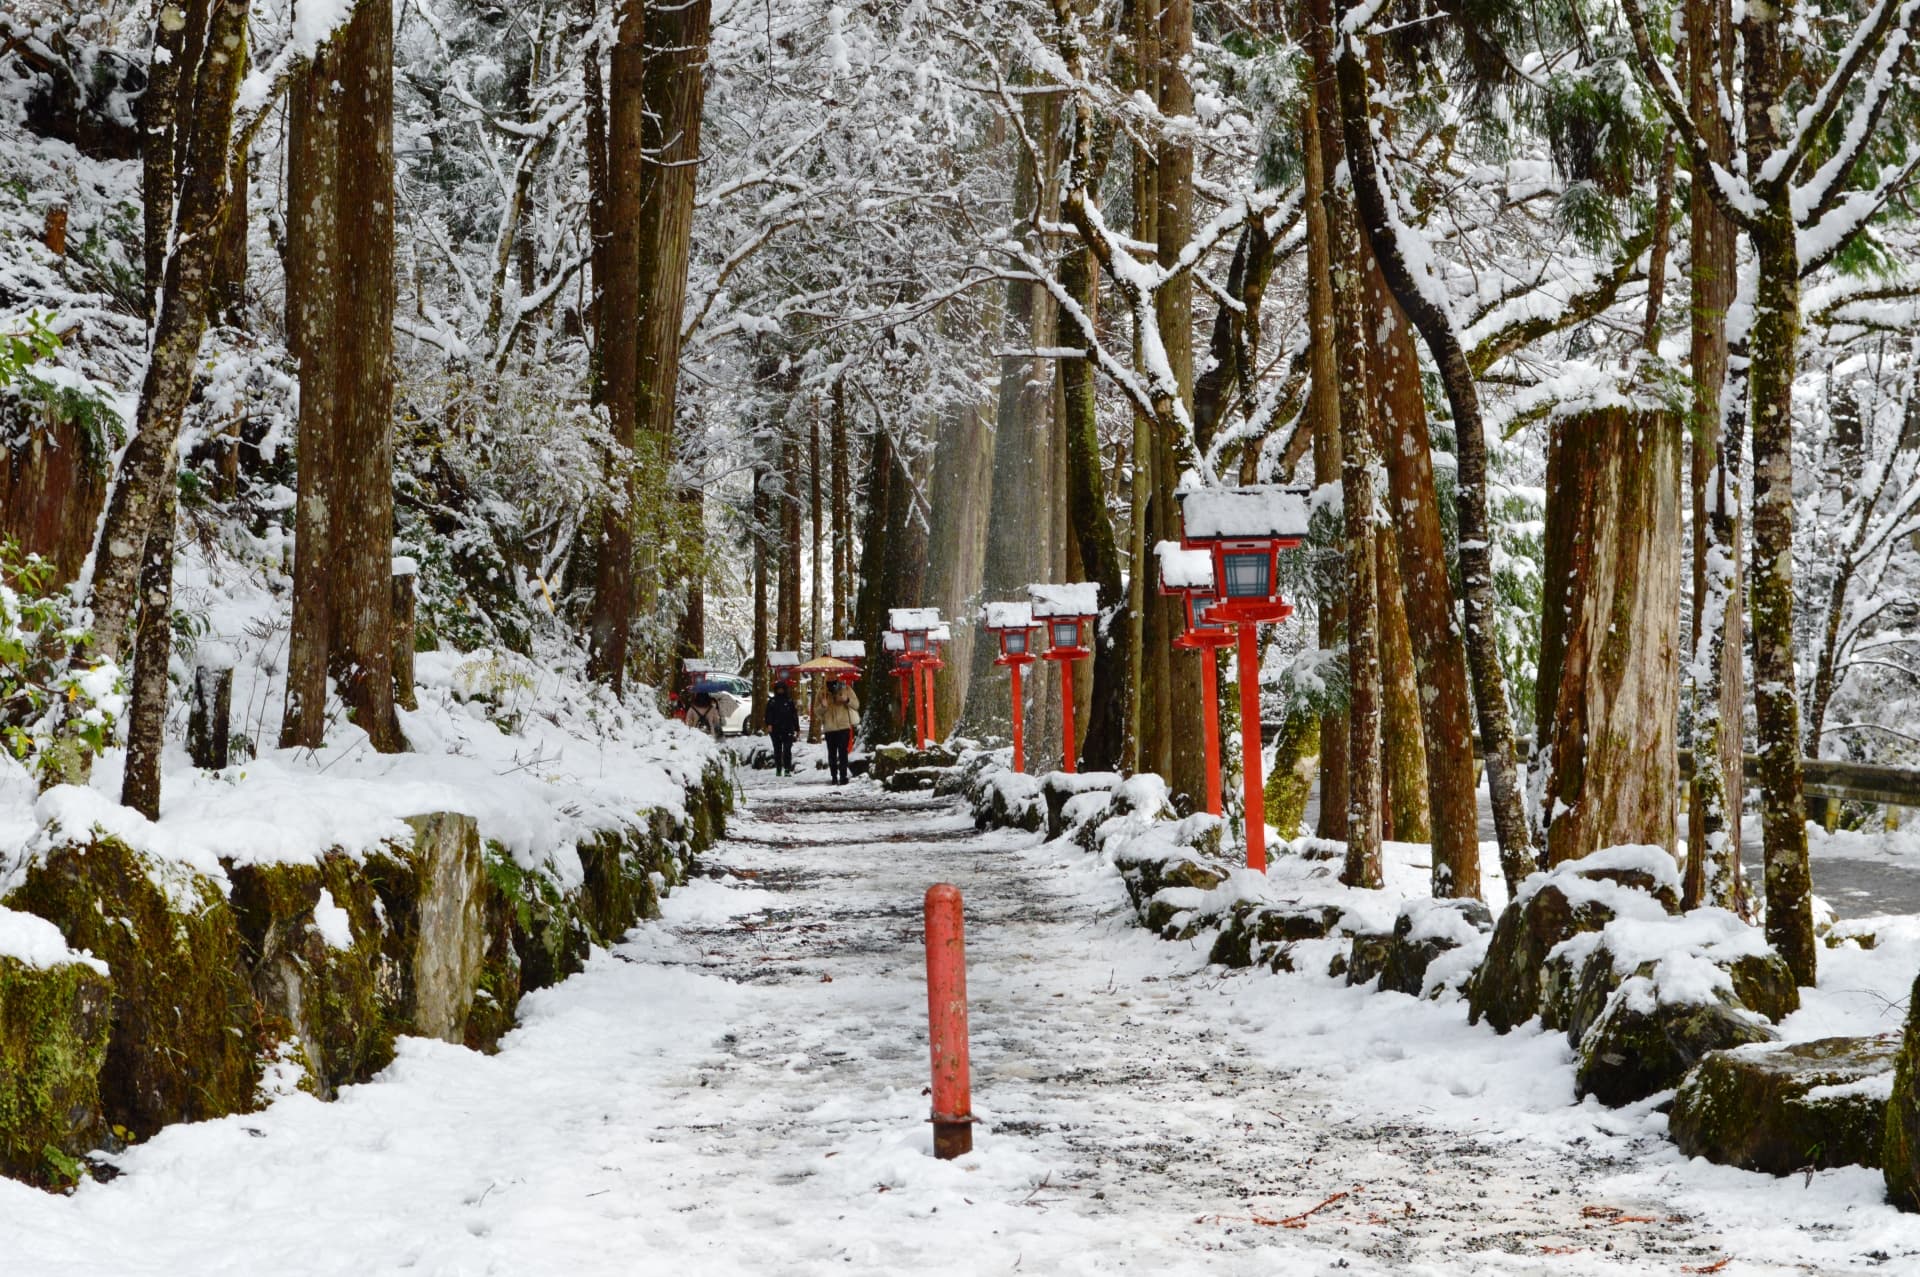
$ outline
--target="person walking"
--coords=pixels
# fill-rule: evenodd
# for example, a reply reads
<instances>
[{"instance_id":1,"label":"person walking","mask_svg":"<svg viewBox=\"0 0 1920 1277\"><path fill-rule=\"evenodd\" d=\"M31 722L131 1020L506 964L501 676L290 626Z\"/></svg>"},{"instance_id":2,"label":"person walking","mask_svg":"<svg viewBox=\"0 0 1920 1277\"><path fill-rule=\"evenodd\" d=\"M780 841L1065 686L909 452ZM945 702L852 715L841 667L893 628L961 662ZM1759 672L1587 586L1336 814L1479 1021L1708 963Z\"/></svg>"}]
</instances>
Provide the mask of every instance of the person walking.
<instances>
[{"instance_id":1,"label":"person walking","mask_svg":"<svg viewBox=\"0 0 1920 1277\"><path fill-rule=\"evenodd\" d=\"M717 741L724 740L724 716L719 705L709 693L701 692L695 694L687 719L688 725L707 733Z\"/></svg>"},{"instance_id":2,"label":"person walking","mask_svg":"<svg viewBox=\"0 0 1920 1277\"><path fill-rule=\"evenodd\" d=\"M765 721L773 746L774 764L777 777L794 775L793 748L800 729L800 713L786 682L778 682L765 708Z\"/></svg>"},{"instance_id":3,"label":"person walking","mask_svg":"<svg viewBox=\"0 0 1920 1277\"><path fill-rule=\"evenodd\" d=\"M829 682L816 699L812 708L813 718L822 726L828 753L828 762L832 783L843 786L851 777L849 758L852 739L860 704L850 684L835 680Z\"/></svg>"}]
</instances>

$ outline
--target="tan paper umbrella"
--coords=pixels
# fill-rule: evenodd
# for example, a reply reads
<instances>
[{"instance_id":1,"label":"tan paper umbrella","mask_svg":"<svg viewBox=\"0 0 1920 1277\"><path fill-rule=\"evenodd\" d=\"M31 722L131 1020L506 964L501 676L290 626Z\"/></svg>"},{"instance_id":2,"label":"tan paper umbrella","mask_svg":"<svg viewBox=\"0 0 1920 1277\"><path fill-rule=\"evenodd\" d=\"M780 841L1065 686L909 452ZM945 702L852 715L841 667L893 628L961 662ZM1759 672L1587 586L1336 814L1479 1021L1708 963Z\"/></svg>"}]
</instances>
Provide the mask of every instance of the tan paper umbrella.
<instances>
[{"instance_id":1,"label":"tan paper umbrella","mask_svg":"<svg viewBox=\"0 0 1920 1277\"><path fill-rule=\"evenodd\" d=\"M794 668L796 673L807 674L847 674L860 672L858 667L847 661L828 656L818 656Z\"/></svg>"}]
</instances>

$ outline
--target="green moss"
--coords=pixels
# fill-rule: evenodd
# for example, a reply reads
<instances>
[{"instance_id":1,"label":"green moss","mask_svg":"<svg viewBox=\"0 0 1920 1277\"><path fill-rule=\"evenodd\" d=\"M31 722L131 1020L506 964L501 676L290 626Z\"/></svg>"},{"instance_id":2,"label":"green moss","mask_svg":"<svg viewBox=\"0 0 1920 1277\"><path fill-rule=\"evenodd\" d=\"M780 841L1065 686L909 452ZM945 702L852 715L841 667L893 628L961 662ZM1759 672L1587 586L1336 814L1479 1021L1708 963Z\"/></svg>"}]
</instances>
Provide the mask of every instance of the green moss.
<instances>
[{"instance_id":1,"label":"green moss","mask_svg":"<svg viewBox=\"0 0 1920 1277\"><path fill-rule=\"evenodd\" d=\"M64 1187L77 1181L82 1169L76 1156L92 1146L99 1127L98 1075L106 1057L112 987L109 979L87 965L66 964L48 969L33 968L0 956L0 1173L49 1187Z\"/></svg>"},{"instance_id":2,"label":"green moss","mask_svg":"<svg viewBox=\"0 0 1920 1277\"><path fill-rule=\"evenodd\" d=\"M1826 1039L1771 1048L1712 1053L1702 1060L1680 1087L1669 1117L1669 1133L1683 1153L1750 1170L1785 1176L1804 1169L1849 1165L1879 1166L1885 1101L1848 1084L1887 1074L1893 1066L1895 1038L1883 1037ZM1838 1088L1840 1094L1813 1095L1818 1088Z\"/></svg>"},{"instance_id":3,"label":"green moss","mask_svg":"<svg viewBox=\"0 0 1920 1277\"><path fill-rule=\"evenodd\" d=\"M235 916L215 883L176 864L158 862L110 838L58 849L31 868L24 884L6 903L54 921L74 947L89 949L113 971L110 1035L99 1094L106 1119L143 1139L170 1122L205 1119L251 1108L259 1074L254 1052L256 1009L243 969L240 935Z\"/></svg>"},{"instance_id":4,"label":"green moss","mask_svg":"<svg viewBox=\"0 0 1920 1277\"><path fill-rule=\"evenodd\" d=\"M1908 1016L1895 1064L1894 1084L1886 1113L1881 1145L1881 1160L1889 1200L1902 1211L1920 1212L1920 978L1916 978L1908 1003Z\"/></svg>"}]
</instances>

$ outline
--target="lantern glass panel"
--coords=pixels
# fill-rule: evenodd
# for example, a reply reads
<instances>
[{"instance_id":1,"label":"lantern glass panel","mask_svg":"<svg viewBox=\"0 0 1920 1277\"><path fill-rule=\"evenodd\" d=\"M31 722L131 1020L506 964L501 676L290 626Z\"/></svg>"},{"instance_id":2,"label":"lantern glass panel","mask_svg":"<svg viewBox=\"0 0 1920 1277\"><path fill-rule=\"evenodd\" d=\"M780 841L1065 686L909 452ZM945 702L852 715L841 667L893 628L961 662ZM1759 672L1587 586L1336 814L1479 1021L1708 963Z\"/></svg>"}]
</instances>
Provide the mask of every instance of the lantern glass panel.
<instances>
[{"instance_id":1,"label":"lantern glass panel","mask_svg":"<svg viewBox=\"0 0 1920 1277\"><path fill-rule=\"evenodd\" d=\"M1058 648L1068 648L1077 646L1079 638L1079 625L1077 621L1054 621L1051 626L1053 645Z\"/></svg>"},{"instance_id":2,"label":"lantern glass panel","mask_svg":"<svg viewBox=\"0 0 1920 1277\"><path fill-rule=\"evenodd\" d=\"M907 635L908 649L917 652L926 650L927 644L927 636L923 633L911 633Z\"/></svg>"},{"instance_id":3,"label":"lantern glass panel","mask_svg":"<svg viewBox=\"0 0 1920 1277\"><path fill-rule=\"evenodd\" d=\"M1027 631L1019 630L1006 631L1003 637L1003 650L1009 654L1023 654L1027 651L1028 641Z\"/></svg>"},{"instance_id":4,"label":"lantern glass panel","mask_svg":"<svg viewBox=\"0 0 1920 1277\"><path fill-rule=\"evenodd\" d=\"M1271 557L1264 551L1225 553L1224 558L1224 574L1225 595L1229 598L1253 598L1266 599L1271 597Z\"/></svg>"},{"instance_id":5,"label":"lantern glass panel","mask_svg":"<svg viewBox=\"0 0 1920 1277\"><path fill-rule=\"evenodd\" d=\"M1204 617L1205 611L1214 605L1216 600L1212 594L1206 591L1188 594L1188 624L1191 629L1205 628L1209 624Z\"/></svg>"}]
</instances>

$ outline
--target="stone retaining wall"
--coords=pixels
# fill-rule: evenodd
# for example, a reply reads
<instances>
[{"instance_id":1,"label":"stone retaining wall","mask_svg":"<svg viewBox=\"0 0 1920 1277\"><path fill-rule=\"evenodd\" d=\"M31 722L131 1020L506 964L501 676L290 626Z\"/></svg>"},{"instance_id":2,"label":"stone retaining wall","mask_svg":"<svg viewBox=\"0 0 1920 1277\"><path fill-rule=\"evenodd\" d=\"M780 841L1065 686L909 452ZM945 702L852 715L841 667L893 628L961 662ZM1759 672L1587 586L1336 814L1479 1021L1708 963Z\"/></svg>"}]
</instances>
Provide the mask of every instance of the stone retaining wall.
<instances>
[{"instance_id":1,"label":"stone retaining wall","mask_svg":"<svg viewBox=\"0 0 1920 1277\"><path fill-rule=\"evenodd\" d=\"M318 864L223 864L225 883L103 835L56 848L37 859L1 905L49 920L74 948L105 962L109 975L77 960L40 969L0 956L0 1173L56 1189L86 1173L85 1155L147 1138L166 1125L248 1111L293 1088L330 1100L341 1086L367 1080L393 1058L395 1036L415 1033L490 1051L513 1025L520 996L581 970L591 944L614 944L634 923L658 913L660 893L683 881L692 857L722 836L733 799L731 777L718 762L688 791L684 821L660 810L580 848L585 881L570 892L484 841L473 817L441 812L415 817L412 845L391 845L361 856L332 852Z\"/></svg>"}]
</instances>

